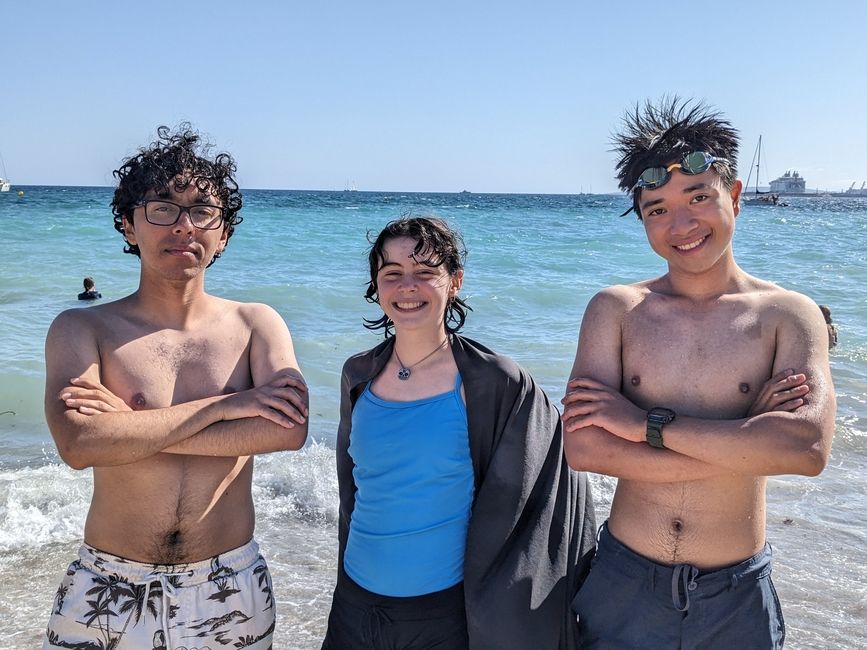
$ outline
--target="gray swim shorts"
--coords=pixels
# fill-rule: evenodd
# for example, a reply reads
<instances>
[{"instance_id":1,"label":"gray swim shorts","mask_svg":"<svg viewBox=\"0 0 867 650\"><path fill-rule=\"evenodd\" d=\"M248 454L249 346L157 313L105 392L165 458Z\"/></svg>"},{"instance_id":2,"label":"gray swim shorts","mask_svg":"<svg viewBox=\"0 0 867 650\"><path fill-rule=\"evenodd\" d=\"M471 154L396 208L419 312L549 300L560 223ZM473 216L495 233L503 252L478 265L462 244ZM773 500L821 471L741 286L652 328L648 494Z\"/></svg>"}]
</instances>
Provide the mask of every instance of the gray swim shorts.
<instances>
[{"instance_id":1,"label":"gray swim shorts","mask_svg":"<svg viewBox=\"0 0 867 650\"><path fill-rule=\"evenodd\" d=\"M652 650L682 649L723 650L775 650L784 646L785 627L779 601L771 579L772 550L768 544L755 556L730 567L704 572L689 564L670 566L658 564L634 552L611 535L606 524L600 529L599 542L590 573L573 601L573 609L578 615L583 649Z\"/></svg>"},{"instance_id":2,"label":"gray swim shorts","mask_svg":"<svg viewBox=\"0 0 867 650\"><path fill-rule=\"evenodd\" d=\"M143 564L108 554L83 545L76 560L70 565L57 592L52 613L48 624L43 650L59 648L112 648L118 650L213 650L226 647L266 650L271 648L275 621L275 607L269 571L254 540L242 547L196 563L172 565Z\"/></svg>"}]
</instances>

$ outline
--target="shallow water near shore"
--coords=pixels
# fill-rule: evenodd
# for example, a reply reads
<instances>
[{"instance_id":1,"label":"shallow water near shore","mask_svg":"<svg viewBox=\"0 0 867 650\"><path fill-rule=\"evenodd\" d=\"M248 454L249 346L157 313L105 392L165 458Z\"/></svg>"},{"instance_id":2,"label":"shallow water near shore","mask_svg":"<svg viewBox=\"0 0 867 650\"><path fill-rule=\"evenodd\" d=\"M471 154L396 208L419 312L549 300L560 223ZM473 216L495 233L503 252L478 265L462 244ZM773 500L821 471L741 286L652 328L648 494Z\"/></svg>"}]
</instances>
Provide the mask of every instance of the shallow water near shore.
<instances>
[{"instance_id":1,"label":"shallow water near shore","mask_svg":"<svg viewBox=\"0 0 867 650\"><path fill-rule=\"evenodd\" d=\"M649 250L641 225L632 217L617 217L629 205L623 196L566 196L274 191L245 191L244 219L221 259L208 272L208 291L234 300L267 302L288 322L311 393L311 440L302 451L258 457L254 482L258 540L272 569L279 616L274 648L307 650L320 647L336 570L337 488L334 461L340 367L347 356L376 344L379 338L362 327L362 319L378 312L364 301L367 235L407 210L446 217L462 231L469 251L463 293L472 307L465 333L526 366L556 402L570 369L583 308L594 293L607 284L635 281L664 273L663 262ZM84 275L94 276L105 301L122 297L137 288L139 260L122 252L122 239L112 226L109 188L28 187L24 197L0 195L0 332L0 442L0 636L6 649L38 648L58 581L80 543L92 483L89 471L75 472L60 463L42 415L44 370L43 345L48 326L61 310L81 306L76 299ZM819 478L773 476L768 483L768 538L775 550L774 578L787 622L787 648L861 648L867 646L867 304L867 199L791 198L787 208L748 204L738 218L734 254L745 271L802 292L831 307L841 338L830 359L838 396L837 430L830 464ZM606 516L614 485L612 478L594 477L600 522Z\"/></svg>"}]
</instances>

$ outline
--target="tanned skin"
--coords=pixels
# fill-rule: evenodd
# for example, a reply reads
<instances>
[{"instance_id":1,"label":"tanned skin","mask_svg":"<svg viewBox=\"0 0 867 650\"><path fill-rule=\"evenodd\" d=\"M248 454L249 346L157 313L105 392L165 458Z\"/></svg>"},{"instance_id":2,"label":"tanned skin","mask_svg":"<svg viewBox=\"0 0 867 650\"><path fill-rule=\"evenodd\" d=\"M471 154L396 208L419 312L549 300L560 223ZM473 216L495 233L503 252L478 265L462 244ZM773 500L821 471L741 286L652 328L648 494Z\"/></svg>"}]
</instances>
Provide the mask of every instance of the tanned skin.
<instances>
[{"instance_id":1,"label":"tanned skin","mask_svg":"<svg viewBox=\"0 0 867 650\"><path fill-rule=\"evenodd\" d=\"M62 459L76 469L93 467L93 496L85 527L85 543L97 549L139 562L169 564L199 561L241 546L253 538L254 518L251 490L253 454L301 448L307 435L308 394L296 360L289 331L277 312L262 304L242 304L209 295L204 290L205 268L228 241L225 229L204 230L194 227L185 211L173 227L149 224L138 206L132 222L124 221L126 239L141 248L140 288L133 294L115 302L61 313L50 328L46 344L47 373L45 407L48 424ZM209 193L201 194L192 182L184 192L172 192L168 199L182 205L220 201Z\"/></svg>"},{"instance_id":2,"label":"tanned skin","mask_svg":"<svg viewBox=\"0 0 867 650\"><path fill-rule=\"evenodd\" d=\"M571 467L619 477L608 524L612 535L637 553L663 564L688 563L706 570L735 564L759 552L765 544L765 477L780 474L816 475L823 470L829 456L834 427L835 398L829 370L826 326L819 310L809 298L748 275L735 263L731 242L739 206L741 181L727 189L714 169L688 176L675 169L669 182L658 188L641 190L640 212L651 248L668 263L668 272L661 277L627 286L611 286L593 297L584 315L576 356L564 402L565 453ZM663 429L665 450L646 444L646 412L656 406L674 409L678 417Z\"/></svg>"}]
</instances>

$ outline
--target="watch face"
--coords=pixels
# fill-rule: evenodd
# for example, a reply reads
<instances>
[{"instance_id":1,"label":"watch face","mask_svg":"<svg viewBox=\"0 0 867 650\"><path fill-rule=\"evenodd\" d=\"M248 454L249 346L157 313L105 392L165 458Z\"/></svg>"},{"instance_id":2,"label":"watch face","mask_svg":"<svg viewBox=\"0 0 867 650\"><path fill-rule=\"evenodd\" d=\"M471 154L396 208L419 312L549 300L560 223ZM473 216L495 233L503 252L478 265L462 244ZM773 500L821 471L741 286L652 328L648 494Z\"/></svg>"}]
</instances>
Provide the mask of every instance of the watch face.
<instances>
[{"instance_id":1,"label":"watch face","mask_svg":"<svg viewBox=\"0 0 867 650\"><path fill-rule=\"evenodd\" d=\"M663 424L668 423L674 420L676 416L675 412L671 409L660 407L655 407L649 411L648 416L649 421L657 422Z\"/></svg>"}]
</instances>

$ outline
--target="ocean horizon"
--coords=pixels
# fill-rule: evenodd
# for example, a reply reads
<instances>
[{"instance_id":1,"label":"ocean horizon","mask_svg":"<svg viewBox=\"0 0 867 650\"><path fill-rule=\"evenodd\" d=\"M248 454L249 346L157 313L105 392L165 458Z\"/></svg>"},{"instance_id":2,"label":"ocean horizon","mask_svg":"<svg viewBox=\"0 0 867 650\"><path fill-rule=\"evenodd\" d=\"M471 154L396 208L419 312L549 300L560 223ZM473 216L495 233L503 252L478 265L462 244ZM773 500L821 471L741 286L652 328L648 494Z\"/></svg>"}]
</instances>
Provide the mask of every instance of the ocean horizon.
<instances>
[{"instance_id":1,"label":"ocean horizon","mask_svg":"<svg viewBox=\"0 0 867 650\"><path fill-rule=\"evenodd\" d=\"M618 216L631 204L623 194L455 193L244 189L243 219L222 257L207 272L207 292L235 300L266 303L274 307L288 323L311 396L309 440L303 450L257 457L254 481L258 541L272 570L278 617L274 648L303 650L320 648L336 572L337 487L334 460L340 370L346 357L376 345L382 337L363 328L363 321L379 311L365 301L367 236L404 213L441 215L462 232L469 253L462 293L472 308L463 333L525 366L557 404L572 364L583 309L596 292L609 284L634 282L665 273L664 262L653 253L635 216ZM89 470L75 472L60 461L43 417L44 338L51 321L64 309L85 308L76 299L84 276L93 276L105 302L126 296L138 287L139 260L123 252L123 238L114 230L109 206L113 187L17 186L0 195L0 261L0 355L0 528L0 637L11 650L38 647L60 578L79 547L92 484ZM767 536L775 551L774 578L787 624L787 648L857 649L867 646L867 360L867 198L787 197L788 207L746 204L737 220L734 255L743 270L829 305L841 339L830 357L838 401L835 442L827 469L818 477L776 476L768 480ZM594 475L598 521L607 516L615 480Z\"/></svg>"}]
</instances>

